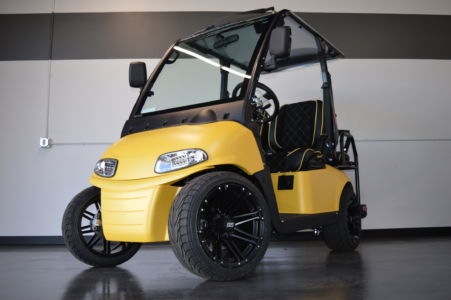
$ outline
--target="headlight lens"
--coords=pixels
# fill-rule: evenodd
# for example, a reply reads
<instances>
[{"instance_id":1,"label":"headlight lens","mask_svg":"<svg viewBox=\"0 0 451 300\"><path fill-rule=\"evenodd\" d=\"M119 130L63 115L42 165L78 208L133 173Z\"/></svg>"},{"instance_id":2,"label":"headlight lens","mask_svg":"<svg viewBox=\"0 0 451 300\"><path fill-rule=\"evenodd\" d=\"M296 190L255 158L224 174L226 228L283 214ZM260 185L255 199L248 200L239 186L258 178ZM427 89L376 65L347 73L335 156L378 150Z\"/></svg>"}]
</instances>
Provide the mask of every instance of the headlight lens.
<instances>
[{"instance_id":1,"label":"headlight lens","mask_svg":"<svg viewBox=\"0 0 451 300\"><path fill-rule=\"evenodd\" d=\"M199 163L208 159L206 152L200 149L189 149L162 154L158 159L155 166L155 173L163 173L180 169L188 167Z\"/></svg>"},{"instance_id":2,"label":"headlight lens","mask_svg":"<svg viewBox=\"0 0 451 300\"><path fill-rule=\"evenodd\" d=\"M116 171L118 160L114 159L106 158L107 159L102 159L97 162L95 167L94 169L94 173L102 177L113 177Z\"/></svg>"}]
</instances>

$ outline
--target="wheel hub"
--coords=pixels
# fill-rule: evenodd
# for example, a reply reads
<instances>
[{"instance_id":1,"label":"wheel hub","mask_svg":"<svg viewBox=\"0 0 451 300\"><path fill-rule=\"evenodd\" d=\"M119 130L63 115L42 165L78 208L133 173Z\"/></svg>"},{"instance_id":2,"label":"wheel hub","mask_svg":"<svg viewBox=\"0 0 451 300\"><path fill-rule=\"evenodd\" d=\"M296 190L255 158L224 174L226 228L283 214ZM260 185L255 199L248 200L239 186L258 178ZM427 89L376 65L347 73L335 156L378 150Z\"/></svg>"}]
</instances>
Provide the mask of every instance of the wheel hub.
<instances>
[{"instance_id":1,"label":"wheel hub","mask_svg":"<svg viewBox=\"0 0 451 300\"><path fill-rule=\"evenodd\" d=\"M235 223L234 221L229 219L225 219L223 223L224 231L228 232L229 231L233 231L233 230L235 227Z\"/></svg>"},{"instance_id":2,"label":"wheel hub","mask_svg":"<svg viewBox=\"0 0 451 300\"><path fill-rule=\"evenodd\" d=\"M91 228L93 231L98 233L102 231L101 228L102 228L102 224L101 220L100 213L96 213L94 217L90 222Z\"/></svg>"}]
</instances>

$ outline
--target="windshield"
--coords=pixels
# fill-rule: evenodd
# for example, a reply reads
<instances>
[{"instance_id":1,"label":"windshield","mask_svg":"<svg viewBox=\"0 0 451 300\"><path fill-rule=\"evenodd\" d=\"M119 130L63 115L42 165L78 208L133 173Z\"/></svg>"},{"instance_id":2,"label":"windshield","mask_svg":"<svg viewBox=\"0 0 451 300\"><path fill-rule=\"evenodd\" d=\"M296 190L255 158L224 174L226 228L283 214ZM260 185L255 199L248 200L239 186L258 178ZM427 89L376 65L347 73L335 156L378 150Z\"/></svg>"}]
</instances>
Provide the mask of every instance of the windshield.
<instances>
[{"instance_id":1,"label":"windshield","mask_svg":"<svg viewBox=\"0 0 451 300\"><path fill-rule=\"evenodd\" d=\"M269 18L264 18L241 26L225 29L182 41L175 46L154 80L138 114L145 114L191 106L199 106L238 100L245 89L240 87L245 84L250 77L254 55L262 35L268 25Z\"/></svg>"}]
</instances>

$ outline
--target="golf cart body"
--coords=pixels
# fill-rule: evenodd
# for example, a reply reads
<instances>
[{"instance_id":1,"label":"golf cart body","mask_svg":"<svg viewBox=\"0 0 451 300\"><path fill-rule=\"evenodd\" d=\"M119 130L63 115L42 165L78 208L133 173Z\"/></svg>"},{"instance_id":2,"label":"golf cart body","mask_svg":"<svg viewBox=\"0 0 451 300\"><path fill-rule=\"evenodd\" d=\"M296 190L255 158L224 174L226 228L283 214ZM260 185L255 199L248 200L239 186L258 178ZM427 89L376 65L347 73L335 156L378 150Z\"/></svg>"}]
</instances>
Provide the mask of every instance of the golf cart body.
<instances>
[{"instance_id":1,"label":"golf cart body","mask_svg":"<svg viewBox=\"0 0 451 300\"><path fill-rule=\"evenodd\" d=\"M102 232L105 240L132 243L171 241L182 231L172 219L183 202L190 194L180 196L183 190L201 178L215 178L214 174L229 174L229 179L214 187L221 191L236 183L233 179L234 173L254 187L248 188L245 183L241 189L251 195L262 195L263 207L254 208L236 218L248 215L257 217L238 222L228 215L220 213L211 220L198 220L198 232L223 224L220 235L237 238L250 244L241 246L244 252L236 253L229 240L219 241L219 251L214 245L203 248L212 261L217 260L217 252L228 251L232 254L227 268L238 268L254 258L253 250L264 246L258 240L263 240L268 232L285 233L308 229L320 229L339 222L342 215L364 217L366 209L360 201L357 153L352 135L347 131L337 130L330 74L327 68L327 60L342 58L344 54L296 15L287 10L277 12L270 8L239 15L237 20L209 27L173 44L148 78L144 63L137 62L130 64L130 86L142 89L122 132L122 137L104 153L90 179L91 184L100 189L101 217ZM259 82L260 76L319 63L322 81L323 100L306 100L280 107L277 97L270 88ZM202 276L224 280L238 278L244 274L217 275L191 270ZM237 226L247 222L259 222L251 231L244 233ZM210 203L214 198L210 190L199 203ZM354 170L354 188L349 177L343 170ZM202 204L196 204L200 210L193 217L199 219L204 209ZM270 228L257 238L265 221ZM267 221L256 211L267 211ZM356 226L355 237L360 235L360 222ZM181 251L178 247L175 254L182 261ZM206 243L203 236L194 239ZM212 180L203 181L206 186Z\"/></svg>"},{"instance_id":2,"label":"golf cart body","mask_svg":"<svg viewBox=\"0 0 451 300\"><path fill-rule=\"evenodd\" d=\"M350 179L331 165L337 165L335 159L319 170L270 173L265 164L265 154L258 133L263 124L255 123L250 109L253 95L260 73L281 71L287 68L316 63L323 64L324 110L333 111L333 104L330 77L327 71L326 60L343 57L342 53L293 13L287 11L265 13L261 16L211 28L179 41L172 45L143 88L134 108L122 132L122 139L110 147L101 158L117 159L118 164L115 176L106 179L93 173L90 182L101 189L103 231L107 240L137 242L152 242L168 240L167 227L170 207L183 181L205 172L217 170L232 170L254 178L263 190L272 213L272 223L275 229L282 232L292 232L321 225L335 220L339 210L340 195L345 185L350 183ZM160 155L184 149L202 149L208 155L208 159L198 164L166 173L157 173L154 168ZM272 31L276 28L292 31L289 53L274 58L268 49ZM193 72L205 70L207 77L217 72L216 82L207 83L199 82L198 86L182 86L182 79L192 82L188 77L198 75ZM338 133L334 119L324 121L328 138L331 150L336 145ZM231 89L243 82L242 94L232 98ZM280 48L273 51L287 51L279 43L289 43L284 40L271 41ZM292 188L278 188L283 180L290 180ZM169 76L176 72L186 72L175 81ZM183 95L178 89L188 93L188 100L180 99ZM160 77L164 87L157 86L153 89Z\"/></svg>"}]
</instances>

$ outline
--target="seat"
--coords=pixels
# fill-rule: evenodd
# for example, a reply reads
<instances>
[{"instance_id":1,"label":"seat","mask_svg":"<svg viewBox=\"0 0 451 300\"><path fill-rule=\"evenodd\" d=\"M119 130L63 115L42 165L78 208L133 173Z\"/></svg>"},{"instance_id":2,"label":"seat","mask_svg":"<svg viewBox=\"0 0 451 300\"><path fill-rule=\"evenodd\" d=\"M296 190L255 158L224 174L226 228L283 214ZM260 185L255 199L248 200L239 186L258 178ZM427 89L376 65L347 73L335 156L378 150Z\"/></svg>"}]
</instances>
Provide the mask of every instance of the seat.
<instances>
[{"instance_id":1,"label":"seat","mask_svg":"<svg viewBox=\"0 0 451 300\"><path fill-rule=\"evenodd\" d=\"M273 120L269 126L263 127L260 132L263 146L268 153L265 158L271 172L286 172L308 170L324 168L324 156L321 152L325 140L324 129L324 107L322 101L318 100L312 100L285 105L281 107L278 116Z\"/></svg>"}]
</instances>

